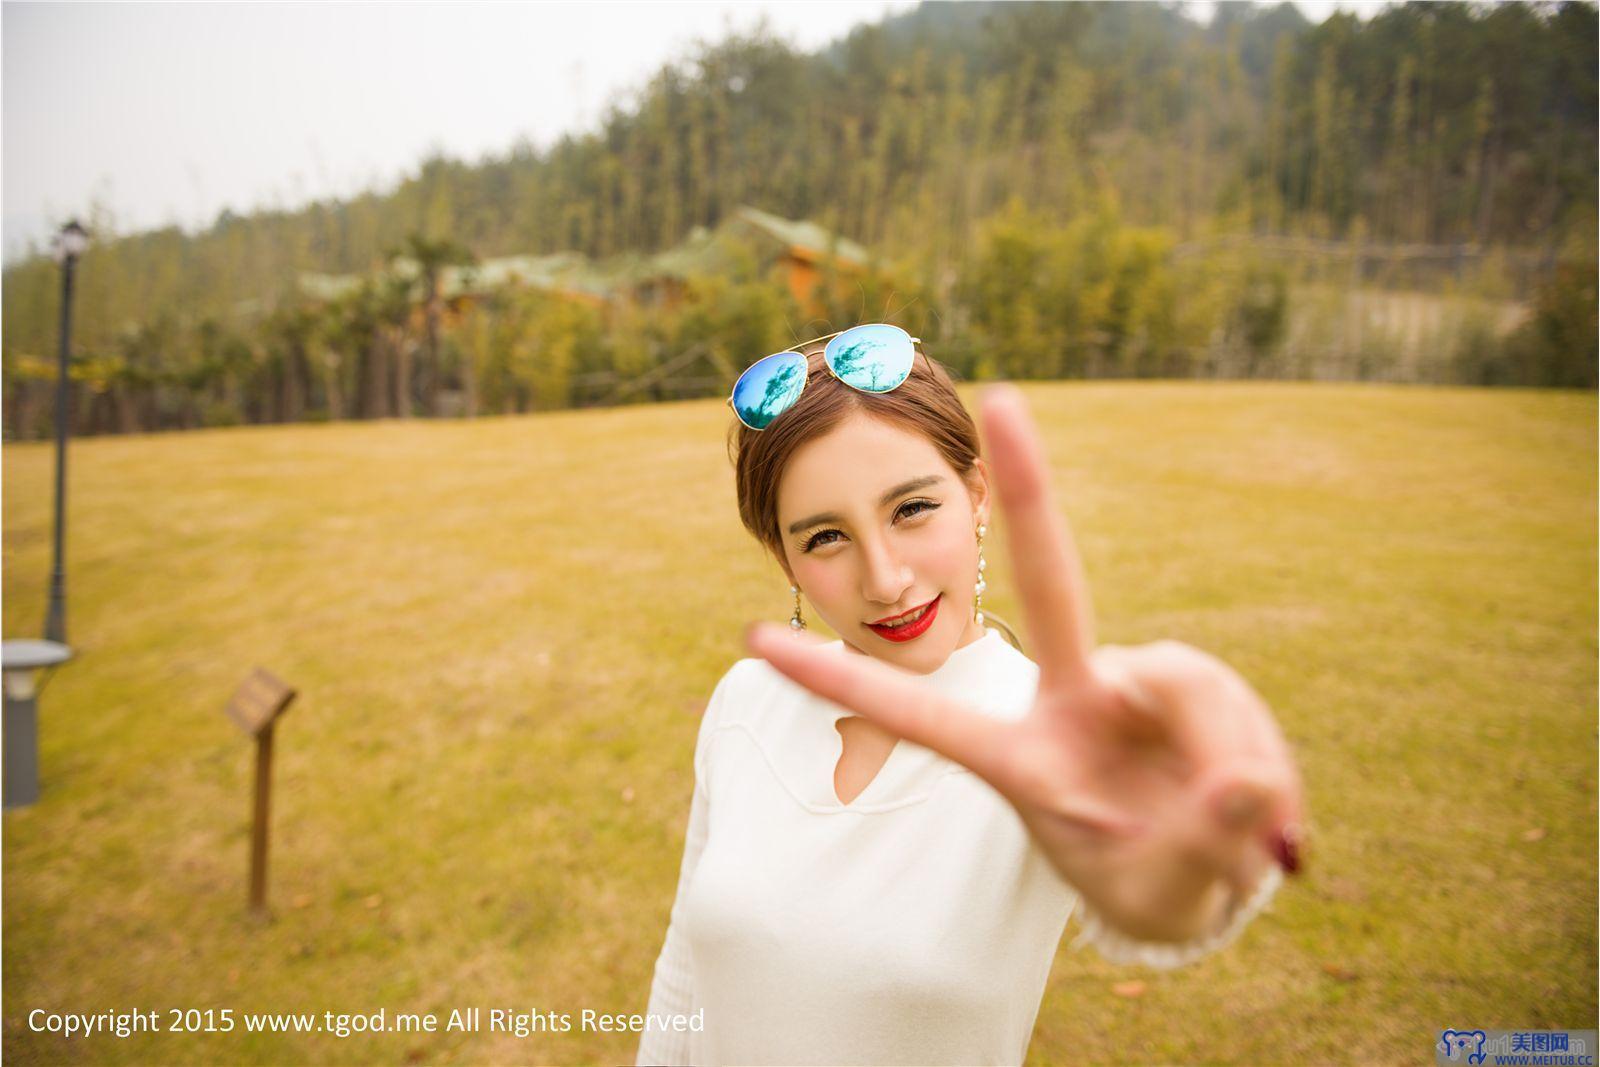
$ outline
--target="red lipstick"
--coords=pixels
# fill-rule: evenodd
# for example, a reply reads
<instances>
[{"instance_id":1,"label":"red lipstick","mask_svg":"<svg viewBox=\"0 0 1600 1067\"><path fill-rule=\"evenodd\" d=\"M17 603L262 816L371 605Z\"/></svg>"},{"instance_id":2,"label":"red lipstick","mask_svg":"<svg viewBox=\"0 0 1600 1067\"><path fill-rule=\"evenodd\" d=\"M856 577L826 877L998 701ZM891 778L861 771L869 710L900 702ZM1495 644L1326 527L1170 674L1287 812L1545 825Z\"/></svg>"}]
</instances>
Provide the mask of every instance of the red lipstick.
<instances>
[{"instance_id":1,"label":"red lipstick","mask_svg":"<svg viewBox=\"0 0 1600 1067\"><path fill-rule=\"evenodd\" d=\"M912 640L927 630L935 619L942 594L929 603L921 617L914 623L892 628L876 623L865 624L875 633L890 641L901 642ZM920 608L888 618L894 619L913 614Z\"/></svg>"}]
</instances>

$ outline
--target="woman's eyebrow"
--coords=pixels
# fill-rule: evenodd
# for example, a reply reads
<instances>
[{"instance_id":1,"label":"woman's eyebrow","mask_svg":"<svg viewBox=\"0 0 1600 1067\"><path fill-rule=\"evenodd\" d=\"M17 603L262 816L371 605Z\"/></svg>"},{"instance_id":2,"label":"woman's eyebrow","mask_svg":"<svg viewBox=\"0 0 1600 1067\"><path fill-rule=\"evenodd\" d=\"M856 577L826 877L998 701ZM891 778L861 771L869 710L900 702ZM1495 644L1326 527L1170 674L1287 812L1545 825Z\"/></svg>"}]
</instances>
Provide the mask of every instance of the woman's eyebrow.
<instances>
[{"instance_id":1,"label":"woman's eyebrow","mask_svg":"<svg viewBox=\"0 0 1600 1067\"><path fill-rule=\"evenodd\" d=\"M943 478L939 475L929 475L910 480L888 490L879 500L879 506L885 506L897 497L912 491L942 482ZM821 523L843 521L842 516L832 512L824 512L791 524L788 532L793 535L804 529Z\"/></svg>"}]
</instances>

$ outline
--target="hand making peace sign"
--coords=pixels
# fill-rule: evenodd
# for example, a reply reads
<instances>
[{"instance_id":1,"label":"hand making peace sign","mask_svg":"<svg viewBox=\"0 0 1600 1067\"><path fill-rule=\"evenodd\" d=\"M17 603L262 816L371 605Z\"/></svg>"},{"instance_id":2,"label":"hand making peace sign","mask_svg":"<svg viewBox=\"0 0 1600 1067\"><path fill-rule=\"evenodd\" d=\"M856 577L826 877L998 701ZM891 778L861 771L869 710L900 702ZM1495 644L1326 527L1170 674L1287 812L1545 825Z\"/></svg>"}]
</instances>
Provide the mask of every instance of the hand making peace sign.
<instances>
[{"instance_id":1,"label":"hand making peace sign","mask_svg":"<svg viewBox=\"0 0 1600 1067\"><path fill-rule=\"evenodd\" d=\"M770 623L756 623L745 633L749 650L807 689L975 772L1010 802L1061 875L1111 923L1135 938L1179 942L1214 927L1230 889L1247 893L1274 860L1294 874L1305 822L1300 775L1268 706L1243 677L1216 656L1167 639L1140 646L1096 645L1090 595L1071 532L1052 502L1047 465L1020 390L1004 383L982 394L982 427L1008 533L1012 561L1040 674L1034 705L1021 721L998 720L923 686L915 676L868 657L830 654Z\"/></svg>"}]
</instances>

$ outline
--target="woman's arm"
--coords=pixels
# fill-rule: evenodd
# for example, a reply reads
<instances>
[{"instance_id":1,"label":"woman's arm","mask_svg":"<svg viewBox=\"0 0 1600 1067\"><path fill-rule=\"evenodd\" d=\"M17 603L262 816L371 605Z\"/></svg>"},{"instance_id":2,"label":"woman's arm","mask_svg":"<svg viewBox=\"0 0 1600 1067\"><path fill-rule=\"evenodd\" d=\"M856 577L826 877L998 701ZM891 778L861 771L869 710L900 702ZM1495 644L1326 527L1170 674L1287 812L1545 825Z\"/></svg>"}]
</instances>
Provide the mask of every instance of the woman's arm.
<instances>
[{"instance_id":1,"label":"woman's arm","mask_svg":"<svg viewBox=\"0 0 1600 1067\"><path fill-rule=\"evenodd\" d=\"M1090 943L1102 957L1113 963L1142 965L1159 969L1171 969L1188 964L1231 943L1254 918L1268 906L1283 881L1283 872L1277 865L1267 866L1248 894L1230 893L1217 921L1205 932L1184 942L1158 942L1141 940L1123 933L1108 922L1079 895L1077 909L1081 931L1071 944L1074 949Z\"/></svg>"},{"instance_id":2,"label":"woman's arm","mask_svg":"<svg viewBox=\"0 0 1600 1067\"><path fill-rule=\"evenodd\" d=\"M646 1015L658 1017L657 1028L646 1027L637 1053L636 1064L689 1064L691 1032L660 1028L672 1015L690 1015L699 1007L692 958L685 927L685 901L707 839L710 815L707 758L719 708L736 664L718 682L702 716L694 756L695 781L678 883L663 946L657 958Z\"/></svg>"},{"instance_id":3,"label":"woman's arm","mask_svg":"<svg viewBox=\"0 0 1600 1067\"><path fill-rule=\"evenodd\" d=\"M697 1002L692 963L683 919L684 901L705 842L708 804L705 791L697 775L677 890L663 947L657 958L646 1015L658 1018L656 1026L676 1015L690 1015L696 1010ZM648 1023L637 1052L636 1065L690 1064L690 1032L662 1028L650 1029Z\"/></svg>"}]
</instances>

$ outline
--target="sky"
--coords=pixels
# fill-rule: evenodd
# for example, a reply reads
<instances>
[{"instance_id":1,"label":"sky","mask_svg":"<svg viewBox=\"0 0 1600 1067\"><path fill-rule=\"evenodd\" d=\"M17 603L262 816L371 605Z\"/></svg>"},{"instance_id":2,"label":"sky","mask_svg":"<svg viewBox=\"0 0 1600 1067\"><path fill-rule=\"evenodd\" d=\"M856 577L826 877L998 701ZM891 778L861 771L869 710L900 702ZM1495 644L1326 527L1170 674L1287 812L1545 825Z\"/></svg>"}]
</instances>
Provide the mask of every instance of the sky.
<instances>
[{"instance_id":1,"label":"sky","mask_svg":"<svg viewBox=\"0 0 1600 1067\"><path fill-rule=\"evenodd\" d=\"M190 231L209 226L224 207L240 214L392 187L434 150L470 161L507 153L522 139L541 149L565 133L592 129L612 101L625 101L665 64L689 57L697 43L751 30L763 16L776 34L809 51L846 34L852 26L914 7L916 0L746 0L742 2L588 2L583 3L4 3L0 8L3 186L0 238L7 263L26 253L30 239L42 248L56 227L98 203L108 209L118 233L176 224ZM1341 7L1369 15L1380 0L1295 0L1315 22ZM1194 4L1196 18L1207 19L1210 3Z\"/></svg>"}]
</instances>

